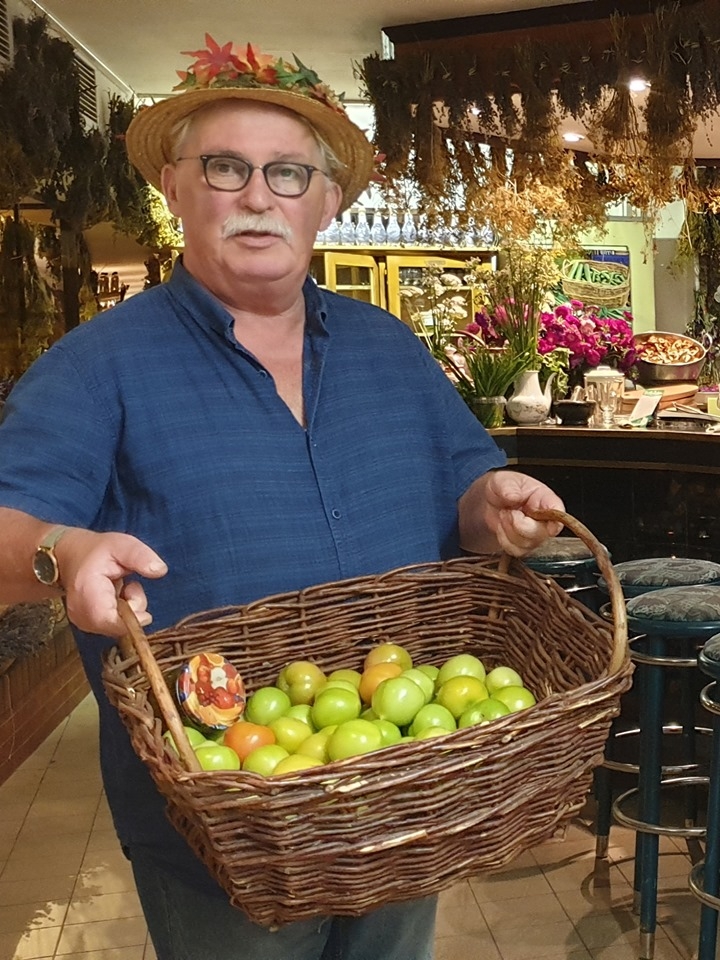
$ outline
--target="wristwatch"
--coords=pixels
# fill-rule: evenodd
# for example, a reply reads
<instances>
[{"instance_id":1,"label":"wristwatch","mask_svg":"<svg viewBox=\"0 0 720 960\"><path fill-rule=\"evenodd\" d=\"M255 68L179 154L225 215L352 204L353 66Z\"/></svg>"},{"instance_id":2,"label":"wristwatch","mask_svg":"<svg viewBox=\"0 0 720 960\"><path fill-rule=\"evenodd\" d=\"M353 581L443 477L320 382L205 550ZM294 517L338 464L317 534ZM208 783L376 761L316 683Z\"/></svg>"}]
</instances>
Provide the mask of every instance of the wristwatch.
<instances>
[{"instance_id":1,"label":"wristwatch","mask_svg":"<svg viewBox=\"0 0 720 960\"><path fill-rule=\"evenodd\" d=\"M38 546L33 559L33 571L38 581L47 586L55 586L60 587L59 570L57 560L54 549L60 538L64 535L68 528L64 526L56 526L51 529Z\"/></svg>"}]
</instances>

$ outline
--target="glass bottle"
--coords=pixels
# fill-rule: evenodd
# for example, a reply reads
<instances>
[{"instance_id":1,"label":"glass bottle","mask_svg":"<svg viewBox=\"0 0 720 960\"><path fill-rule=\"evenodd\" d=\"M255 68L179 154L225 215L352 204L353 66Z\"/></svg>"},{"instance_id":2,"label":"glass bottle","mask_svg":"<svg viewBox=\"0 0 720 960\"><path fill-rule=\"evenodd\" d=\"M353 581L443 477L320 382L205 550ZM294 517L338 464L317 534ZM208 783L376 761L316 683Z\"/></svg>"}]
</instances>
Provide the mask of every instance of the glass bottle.
<instances>
[{"instance_id":1,"label":"glass bottle","mask_svg":"<svg viewBox=\"0 0 720 960\"><path fill-rule=\"evenodd\" d=\"M422 245L429 245L431 241L429 228L426 214L421 214L418 219L417 232L417 242Z\"/></svg>"},{"instance_id":2,"label":"glass bottle","mask_svg":"<svg viewBox=\"0 0 720 960\"><path fill-rule=\"evenodd\" d=\"M371 240L370 233L370 227L367 220L367 217L365 208L360 208L358 214L355 232L356 242L359 245L369 245Z\"/></svg>"},{"instance_id":3,"label":"glass bottle","mask_svg":"<svg viewBox=\"0 0 720 960\"><path fill-rule=\"evenodd\" d=\"M371 238L371 242L375 245L385 244L387 241L387 236L381 213L380 211L376 209L373 214L372 222L370 230Z\"/></svg>"},{"instance_id":4,"label":"glass bottle","mask_svg":"<svg viewBox=\"0 0 720 960\"><path fill-rule=\"evenodd\" d=\"M340 234L340 243L343 245L354 245L356 241L355 225L353 222L351 211L348 209L342 212L342 219L339 232Z\"/></svg>"},{"instance_id":5,"label":"glass bottle","mask_svg":"<svg viewBox=\"0 0 720 960\"><path fill-rule=\"evenodd\" d=\"M464 232L462 238L462 245L465 247L474 247L476 243L476 237L475 222L473 218L469 218Z\"/></svg>"},{"instance_id":6,"label":"glass bottle","mask_svg":"<svg viewBox=\"0 0 720 960\"><path fill-rule=\"evenodd\" d=\"M331 245L336 245L340 243L340 224L338 220L334 219L324 233L324 243Z\"/></svg>"},{"instance_id":7,"label":"glass bottle","mask_svg":"<svg viewBox=\"0 0 720 960\"><path fill-rule=\"evenodd\" d=\"M401 239L401 230L397 215L395 210L391 208L388 215L388 219L386 229L386 243L395 245L399 244Z\"/></svg>"},{"instance_id":8,"label":"glass bottle","mask_svg":"<svg viewBox=\"0 0 720 960\"><path fill-rule=\"evenodd\" d=\"M401 238L404 244L413 244L417 242L418 237L418 233L412 212L406 211L404 215L401 231Z\"/></svg>"}]
</instances>

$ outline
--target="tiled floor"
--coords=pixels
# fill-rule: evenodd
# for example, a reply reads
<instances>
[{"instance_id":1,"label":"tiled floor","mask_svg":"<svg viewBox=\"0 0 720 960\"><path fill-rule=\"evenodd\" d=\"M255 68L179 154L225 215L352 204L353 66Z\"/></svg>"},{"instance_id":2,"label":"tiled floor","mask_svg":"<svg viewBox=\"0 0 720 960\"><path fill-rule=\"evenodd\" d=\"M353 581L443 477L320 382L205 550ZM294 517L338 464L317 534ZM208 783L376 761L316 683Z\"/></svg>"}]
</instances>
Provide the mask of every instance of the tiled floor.
<instances>
[{"instance_id":1,"label":"tiled floor","mask_svg":"<svg viewBox=\"0 0 720 960\"><path fill-rule=\"evenodd\" d=\"M95 704L89 697L0 789L0 960L35 960L42 957L69 960L154 960L155 953L149 941L129 867L118 848L102 792L97 763ZM435 960L634 960L638 955L637 919L631 910L634 835L615 826L611 833L610 858L604 884L593 883L593 838L586 824L577 821L564 841L549 843L526 855L502 874L466 881L441 896ZM663 838L661 864L662 897L655 960L687 960L695 950L699 908L687 889L689 862L683 847Z\"/></svg>"}]
</instances>

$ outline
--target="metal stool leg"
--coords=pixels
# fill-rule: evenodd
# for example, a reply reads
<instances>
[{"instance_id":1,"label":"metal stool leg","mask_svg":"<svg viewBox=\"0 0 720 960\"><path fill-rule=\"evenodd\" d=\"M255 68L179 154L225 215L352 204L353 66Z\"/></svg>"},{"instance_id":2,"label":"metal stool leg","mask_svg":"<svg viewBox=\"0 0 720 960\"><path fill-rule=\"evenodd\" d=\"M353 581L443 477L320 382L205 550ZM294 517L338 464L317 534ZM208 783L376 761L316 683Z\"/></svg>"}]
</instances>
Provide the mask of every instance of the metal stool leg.
<instances>
[{"instance_id":1,"label":"metal stool leg","mask_svg":"<svg viewBox=\"0 0 720 960\"><path fill-rule=\"evenodd\" d=\"M704 863L697 864L692 870L690 880L691 889L702 900L700 919L700 927L697 960L715 960L718 928L718 911L720 903L712 904L705 898L718 898L720 891L720 714L713 712L713 736L710 767L705 858ZM713 682L703 692L701 698L703 702L712 701L707 706L717 705L720 692L717 682Z\"/></svg>"},{"instance_id":2,"label":"metal stool leg","mask_svg":"<svg viewBox=\"0 0 720 960\"><path fill-rule=\"evenodd\" d=\"M660 786L662 774L661 746L663 727L662 709L664 685L663 667L644 665L643 701L640 705L641 718L640 747L641 761L638 788L638 818L645 823L660 825ZM635 887L639 894L640 922L640 957L644 960L653 960L657 912L659 838L657 834L639 832L637 836L636 853ZM653 656L663 656L664 644L660 638L648 638L648 655Z\"/></svg>"},{"instance_id":3,"label":"metal stool leg","mask_svg":"<svg viewBox=\"0 0 720 960\"><path fill-rule=\"evenodd\" d=\"M611 771L603 766L598 766L594 773L594 791L596 802L595 845L595 855L597 859L607 859L609 843L609 833L612 820L612 794ZM613 735L612 727L608 743L610 743Z\"/></svg>"}]
</instances>

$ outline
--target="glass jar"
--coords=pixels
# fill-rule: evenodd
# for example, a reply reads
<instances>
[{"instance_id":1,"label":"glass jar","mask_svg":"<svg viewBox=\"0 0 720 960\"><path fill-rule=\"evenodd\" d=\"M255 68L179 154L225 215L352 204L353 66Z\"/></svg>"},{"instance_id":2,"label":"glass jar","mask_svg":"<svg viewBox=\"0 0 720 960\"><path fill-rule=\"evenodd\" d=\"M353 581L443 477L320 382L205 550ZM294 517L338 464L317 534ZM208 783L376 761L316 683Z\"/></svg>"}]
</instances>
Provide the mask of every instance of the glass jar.
<instances>
[{"instance_id":1,"label":"glass jar","mask_svg":"<svg viewBox=\"0 0 720 960\"><path fill-rule=\"evenodd\" d=\"M585 394L586 400L595 400L595 411L592 422L594 426L612 427L615 421L615 417L620 411L624 391L625 375L610 366L601 365L584 375Z\"/></svg>"}]
</instances>

